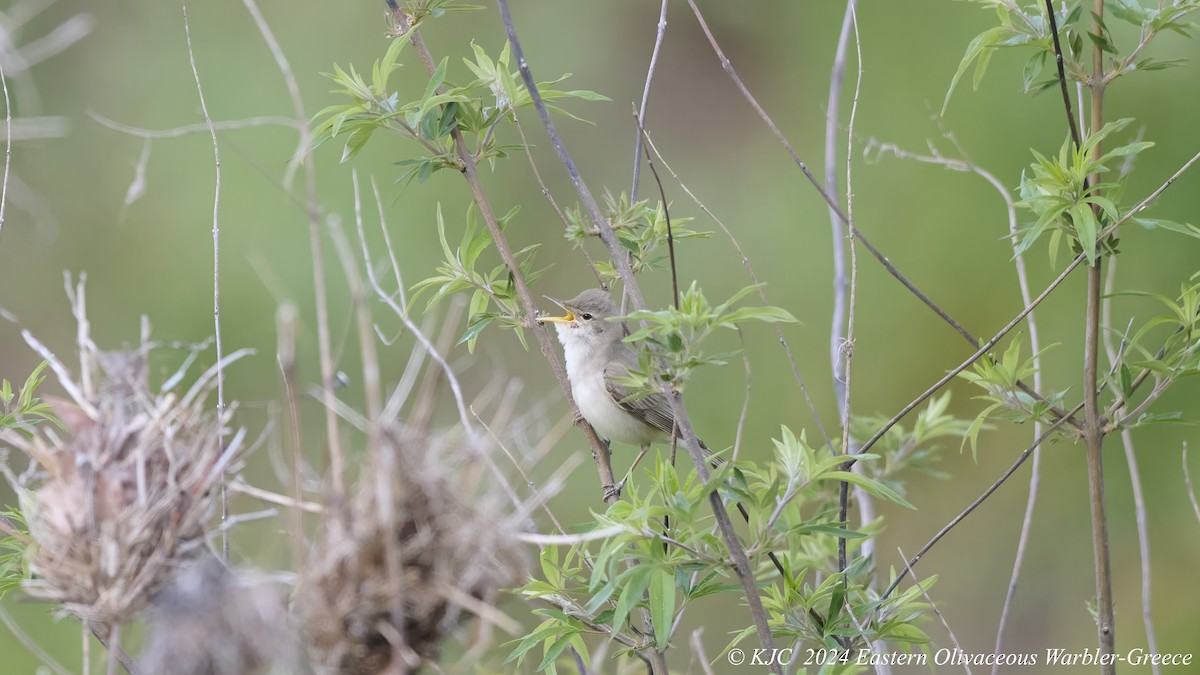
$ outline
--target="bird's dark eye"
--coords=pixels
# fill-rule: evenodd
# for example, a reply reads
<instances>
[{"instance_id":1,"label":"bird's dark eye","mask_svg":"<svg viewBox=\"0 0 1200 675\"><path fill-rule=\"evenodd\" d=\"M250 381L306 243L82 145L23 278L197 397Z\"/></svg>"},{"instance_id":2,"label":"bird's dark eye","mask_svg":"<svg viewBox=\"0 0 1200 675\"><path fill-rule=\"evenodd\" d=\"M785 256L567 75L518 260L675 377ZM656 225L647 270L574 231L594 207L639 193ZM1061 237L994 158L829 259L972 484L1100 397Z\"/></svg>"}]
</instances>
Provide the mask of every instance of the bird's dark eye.
<instances>
[{"instance_id":1,"label":"bird's dark eye","mask_svg":"<svg viewBox=\"0 0 1200 675\"><path fill-rule=\"evenodd\" d=\"M593 317L590 313L583 313L580 315L582 319L586 321L590 321Z\"/></svg>"}]
</instances>

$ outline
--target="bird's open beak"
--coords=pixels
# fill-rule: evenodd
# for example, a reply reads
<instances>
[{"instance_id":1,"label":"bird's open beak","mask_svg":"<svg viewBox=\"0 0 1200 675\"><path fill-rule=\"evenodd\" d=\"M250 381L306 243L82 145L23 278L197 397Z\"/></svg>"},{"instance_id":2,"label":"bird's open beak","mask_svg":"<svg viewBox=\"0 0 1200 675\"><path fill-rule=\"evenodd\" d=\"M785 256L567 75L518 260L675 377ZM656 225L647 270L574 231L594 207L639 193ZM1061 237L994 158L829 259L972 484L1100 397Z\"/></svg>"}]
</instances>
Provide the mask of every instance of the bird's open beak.
<instances>
[{"instance_id":1,"label":"bird's open beak","mask_svg":"<svg viewBox=\"0 0 1200 675\"><path fill-rule=\"evenodd\" d=\"M565 316L557 317L537 317L537 321L540 323L550 322L557 323L569 323L574 321L575 319L574 313L564 305L561 301L549 296L543 296L560 307L566 312Z\"/></svg>"}]
</instances>

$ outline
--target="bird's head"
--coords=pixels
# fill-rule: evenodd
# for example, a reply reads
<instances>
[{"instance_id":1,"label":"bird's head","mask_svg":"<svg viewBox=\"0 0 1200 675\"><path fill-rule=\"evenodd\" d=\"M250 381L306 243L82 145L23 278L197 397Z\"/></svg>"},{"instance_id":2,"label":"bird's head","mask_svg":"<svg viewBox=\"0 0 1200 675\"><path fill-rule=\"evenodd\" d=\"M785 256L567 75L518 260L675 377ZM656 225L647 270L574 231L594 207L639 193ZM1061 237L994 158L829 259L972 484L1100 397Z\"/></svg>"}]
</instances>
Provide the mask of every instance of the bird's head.
<instances>
[{"instance_id":1,"label":"bird's head","mask_svg":"<svg viewBox=\"0 0 1200 675\"><path fill-rule=\"evenodd\" d=\"M619 314L618 309L609 293L602 289L587 289L574 298L564 301L548 298L567 312L564 316L552 316L538 317L537 322L554 324L560 340L565 347L577 345L586 348L592 348L600 345L611 339L612 334L621 335L623 331L620 323L611 320Z\"/></svg>"}]
</instances>

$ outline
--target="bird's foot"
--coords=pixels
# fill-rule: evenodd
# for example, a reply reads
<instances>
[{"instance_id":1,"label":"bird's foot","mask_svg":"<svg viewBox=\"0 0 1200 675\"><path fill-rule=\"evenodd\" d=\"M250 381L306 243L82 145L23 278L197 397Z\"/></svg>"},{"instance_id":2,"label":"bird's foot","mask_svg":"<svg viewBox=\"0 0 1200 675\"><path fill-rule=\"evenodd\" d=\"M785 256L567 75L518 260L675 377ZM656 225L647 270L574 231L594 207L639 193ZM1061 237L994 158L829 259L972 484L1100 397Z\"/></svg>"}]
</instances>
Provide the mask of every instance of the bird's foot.
<instances>
[{"instance_id":1,"label":"bird's foot","mask_svg":"<svg viewBox=\"0 0 1200 675\"><path fill-rule=\"evenodd\" d=\"M611 484L603 486L604 490L604 502L609 503L618 500L625 485L626 481L623 480L615 485Z\"/></svg>"}]
</instances>

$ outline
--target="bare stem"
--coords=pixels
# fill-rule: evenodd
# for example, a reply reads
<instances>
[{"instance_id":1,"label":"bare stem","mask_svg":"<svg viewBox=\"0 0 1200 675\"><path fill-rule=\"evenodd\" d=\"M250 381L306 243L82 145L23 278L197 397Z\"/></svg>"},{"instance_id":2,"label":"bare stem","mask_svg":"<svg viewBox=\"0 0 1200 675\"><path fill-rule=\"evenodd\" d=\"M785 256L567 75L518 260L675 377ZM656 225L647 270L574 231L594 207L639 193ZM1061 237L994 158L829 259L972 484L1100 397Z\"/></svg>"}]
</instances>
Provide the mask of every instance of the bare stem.
<instances>
[{"instance_id":1,"label":"bare stem","mask_svg":"<svg viewBox=\"0 0 1200 675\"><path fill-rule=\"evenodd\" d=\"M198 95L202 113L212 141L215 169L215 182L212 213L213 265L213 312L216 358L217 410L218 418L223 418L225 409L223 370L222 364L223 360L220 294L220 235L219 212L221 188L221 167L219 145L213 120L207 108L193 52L186 6L184 1L182 8L188 56ZM228 519L228 493L224 473L220 480L220 496L222 557L225 561L229 562ZM216 431L219 443L224 430L222 424Z\"/></svg>"},{"instance_id":2,"label":"bare stem","mask_svg":"<svg viewBox=\"0 0 1200 675\"><path fill-rule=\"evenodd\" d=\"M11 104L7 82L7 77L1 63L0 65L0 88L3 92L5 107L5 160L2 185L0 189L0 233L2 233L5 220L8 185L11 163L12 139L12 117Z\"/></svg>"},{"instance_id":3,"label":"bare stem","mask_svg":"<svg viewBox=\"0 0 1200 675\"><path fill-rule=\"evenodd\" d=\"M1102 292L1102 256L1097 256L1095 264L1088 268L1084 374L1085 437L1096 585L1098 641L1102 655L1111 657L1115 651L1115 633L1112 591L1111 563L1105 505L1102 448L1104 437L1104 419L1097 399L1100 303ZM1091 94L1091 133L1097 133L1103 125L1103 98L1105 86L1102 51L1098 43L1093 48ZM1096 35L1103 35L1104 0L1095 0L1093 5L1094 29ZM1103 662L1102 671L1107 675L1116 673L1115 659ZM1093 160L1100 156L1101 148L1098 142L1093 149ZM1093 176L1091 182L1096 186L1099 176Z\"/></svg>"},{"instance_id":4,"label":"bare stem","mask_svg":"<svg viewBox=\"0 0 1200 675\"><path fill-rule=\"evenodd\" d=\"M851 454L850 420L851 416L851 383L854 348L857 288L857 258L853 222L853 193L851 149L853 144L855 119L862 78L862 68L861 49L857 29L855 2L851 0L847 5L847 13L854 27L857 58L857 75L847 134L846 187L846 197L847 233L850 239L849 251L851 267L845 336L838 350L839 359L842 364L841 399L838 403L841 416L842 435L841 450L848 458ZM849 482L841 481L839 488L839 523L846 529L849 497ZM847 541L845 537L838 537L838 572L845 572L847 565ZM852 464L846 463L842 468L849 471ZM848 580L843 577L843 586L848 585ZM835 390L839 383L835 381Z\"/></svg>"},{"instance_id":5,"label":"bare stem","mask_svg":"<svg viewBox=\"0 0 1200 675\"><path fill-rule=\"evenodd\" d=\"M1146 507L1137 459L1131 431L1125 427L1120 433L1129 471L1135 511L1135 520L1138 538L1141 580L1142 619L1147 641L1147 646L1151 654L1158 654L1156 635L1153 624L1151 606L1151 569ZM1111 301L1116 273L1117 261L1115 257L1110 260L1105 282L1104 296L1101 308L1101 329L1106 355L1112 368L1118 367L1121 352L1113 342L1111 328L1112 324ZM1153 675L1161 675L1161 664L1151 662Z\"/></svg>"},{"instance_id":6,"label":"bare stem","mask_svg":"<svg viewBox=\"0 0 1200 675\"><path fill-rule=\"evenodd\" d=\"M640 105L637 112L638 131L635 135L635 141L634 162L630 195L630 204L637 202L638 194L644 131L642 127L646 116L651 86L667 25L668 0L662 0L657 29L655 42L653 47Z\"/></svg>"}]
</instances>

